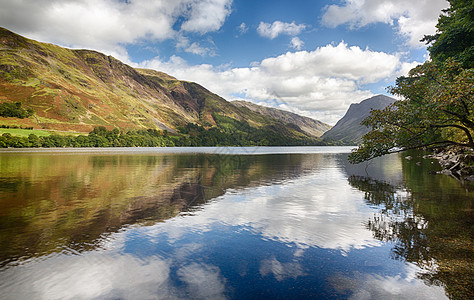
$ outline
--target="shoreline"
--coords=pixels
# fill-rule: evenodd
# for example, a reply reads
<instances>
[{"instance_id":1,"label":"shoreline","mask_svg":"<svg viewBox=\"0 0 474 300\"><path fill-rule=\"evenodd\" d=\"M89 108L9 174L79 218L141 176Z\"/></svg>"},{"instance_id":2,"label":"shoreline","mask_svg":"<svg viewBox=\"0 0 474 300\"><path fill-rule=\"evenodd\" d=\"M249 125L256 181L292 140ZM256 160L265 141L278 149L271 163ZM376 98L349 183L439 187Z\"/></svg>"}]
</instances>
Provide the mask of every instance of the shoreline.
<instances>
[{"instance_id":1,"label":"shoreline","mask_svg":"<svg viewBox=\"0 0 474 300\"><path fill-rule=\"evenodd\" d=\"M458 180L463 181L474 182L474 149L461 149L453 147L448 149L436 150L434 154L427 156L430 158L436 159L439 163L443 170L436 173L452 176Z\"/></svg>"}]
</instances>

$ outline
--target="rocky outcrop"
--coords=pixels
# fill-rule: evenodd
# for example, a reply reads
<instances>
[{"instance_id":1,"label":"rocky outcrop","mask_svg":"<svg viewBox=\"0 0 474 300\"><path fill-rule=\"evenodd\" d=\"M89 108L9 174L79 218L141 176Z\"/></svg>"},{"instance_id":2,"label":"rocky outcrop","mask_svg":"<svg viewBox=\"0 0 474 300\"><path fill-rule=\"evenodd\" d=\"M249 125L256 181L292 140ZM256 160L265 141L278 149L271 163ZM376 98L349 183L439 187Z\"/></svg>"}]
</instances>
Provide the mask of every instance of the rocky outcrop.
<instances>
[{"instance_id":1,"label":"rocky outcrop","mask_svg":"<svg viewBox=\"0 0 474 300\"><path fill-rule=\"evenodd\" d=\"M466 181L474 182L474 150L472 149L467 150L465 149L450 148L439 151L432 155L430 157L438 160L443 170L437 173L449 175L461 180Z\"/></svg>"}]
</instances>

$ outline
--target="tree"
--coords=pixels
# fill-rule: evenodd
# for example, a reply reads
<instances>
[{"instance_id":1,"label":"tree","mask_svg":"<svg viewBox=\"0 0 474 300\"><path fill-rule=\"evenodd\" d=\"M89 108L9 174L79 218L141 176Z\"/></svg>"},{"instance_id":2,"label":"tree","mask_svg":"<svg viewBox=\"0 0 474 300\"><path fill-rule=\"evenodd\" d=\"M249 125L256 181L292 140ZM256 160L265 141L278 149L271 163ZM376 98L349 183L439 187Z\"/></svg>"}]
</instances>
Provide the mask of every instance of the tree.
<instances>
[{"instance_id":1,"label":"tree","mask_svg":"<svg viewBox=\"0 0 474 300\"><path fill-rule=\"evenodd\" d=\"M449 58L453 58L463 64L463 68L473 68L474 60L474 6L471 0L449 0L450 7L442 12L445 14L440 15L438 22L436 26L438 32L434 35L427 35L421 40L427 43L431 43L429 49L431 59L436 62L443 62Z\"/></svg>"},{"instance_id":2,"label":"tree","mask_svg":"<svg viewBox=\"0 0 474 300\"><path fill-rule=\"evenodd\" d=\"M21 102L10 103L8 102L3 102L5 103L0 103L0 116L5 117L13 117L22 119L27 118L33 115L34 113L33 109L29 108L31 109L26 110L21 107Z\"/></svg>"},{"instance_id":3,"label":"tree","mask_svg":"<svg viewBox=\"0 0 474 300\"><path fill-rule=\"evenodd\" d=\"M350 162L357 163L393 152L430 147L444 147L451 145L467 148L474 148L474 70L473 65L474 39L473 35L474 31L473 15L474 11L474 2L470 1L450 0L451 7L441 15L437 26L438 32L433 36L425 36L424 41L432 44L429 48L431 60L412 69L408 75L397 78L395 86L388 89L391 93L400 96L403 100L397 101L383 110L373 110L370 116L361 123L372 128L363 138L362 145L349 156Z\"/></svg>"}]
</instances>

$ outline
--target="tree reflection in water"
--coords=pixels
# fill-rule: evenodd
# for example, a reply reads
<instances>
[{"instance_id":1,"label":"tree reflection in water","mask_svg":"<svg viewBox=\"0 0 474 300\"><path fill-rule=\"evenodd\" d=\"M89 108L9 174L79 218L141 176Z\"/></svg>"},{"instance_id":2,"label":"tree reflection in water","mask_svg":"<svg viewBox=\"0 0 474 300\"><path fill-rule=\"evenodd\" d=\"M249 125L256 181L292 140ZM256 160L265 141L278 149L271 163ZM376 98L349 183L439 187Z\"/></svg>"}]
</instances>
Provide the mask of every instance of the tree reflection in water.
<instances>
[{"instance_id":1,"label":"tree reflection in water","mask_svg":"<svg viewBox=\"0 0 474 300\"><path fill-rule=\"evenodd\" d=\"M438 183L438 187L428 192L417 190L416 181L409 176L417 173L407 172L404 165L404 171L406 186L399 187L367 177L353 175L348 178L350 185L365 193L365 199L368 205L378 207L379 212L366 222L366 227L373 232L373 236L382 241L395 243L392 250L393 258L413 263L419 266L423 271L419 276L429 284L438 285L443 285L451 298L456 299L474 299L474 287L473 283L474 273L472 238L473 234L472 225L472 193L467 190L465 194L453 193Z\"/></svg>"}]
</instances>

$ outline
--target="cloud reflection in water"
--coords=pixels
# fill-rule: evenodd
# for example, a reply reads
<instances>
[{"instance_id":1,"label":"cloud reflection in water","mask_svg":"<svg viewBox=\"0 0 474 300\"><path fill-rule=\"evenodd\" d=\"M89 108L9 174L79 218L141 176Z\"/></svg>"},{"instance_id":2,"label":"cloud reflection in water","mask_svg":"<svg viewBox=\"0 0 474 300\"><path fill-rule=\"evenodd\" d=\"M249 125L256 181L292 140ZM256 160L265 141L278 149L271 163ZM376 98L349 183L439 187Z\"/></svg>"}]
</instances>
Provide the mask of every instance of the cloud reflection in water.
<instances>
[{"instance_id":1,"label":"cloud reflection in water","mask_svg":"<svg viewBox=\"0 0 474 300\"><path fill-rule=\"evenodd\" d=\"M334 156L326 155L323 163L297 176L289 176L259 185L255 183L229 189L222 195L212 199L196 209L160 223L149 226L131 226L110 235L102 241L101 250L85 251L77 255L52 254L38 259L29 260L18 266L0 271L0 289L5 299L217 299L232 298L237 285L246 285L246 279L254 280L252 288L272 289L270 281L276 281L275 290L292 282L310 277L315 280L329 281L336 292L358 299L423 296L443 297L443 288L426 286L414 276L405 275L412 272L403 262L389 263L373 273L366 267L355 266L361 259L383 261L383 257L356 256L363 250L383 248L384 243L374 238L364 225L373 215L375 210L365 204L364 193L350 186L345 172ZM333 273L336 264L345 265L338 275ZM392 267L403 276L386 272ZM370 253L388 253L381 250ZM313 274L319 271L325 275Z\"/></svg>"}]
</instances>

